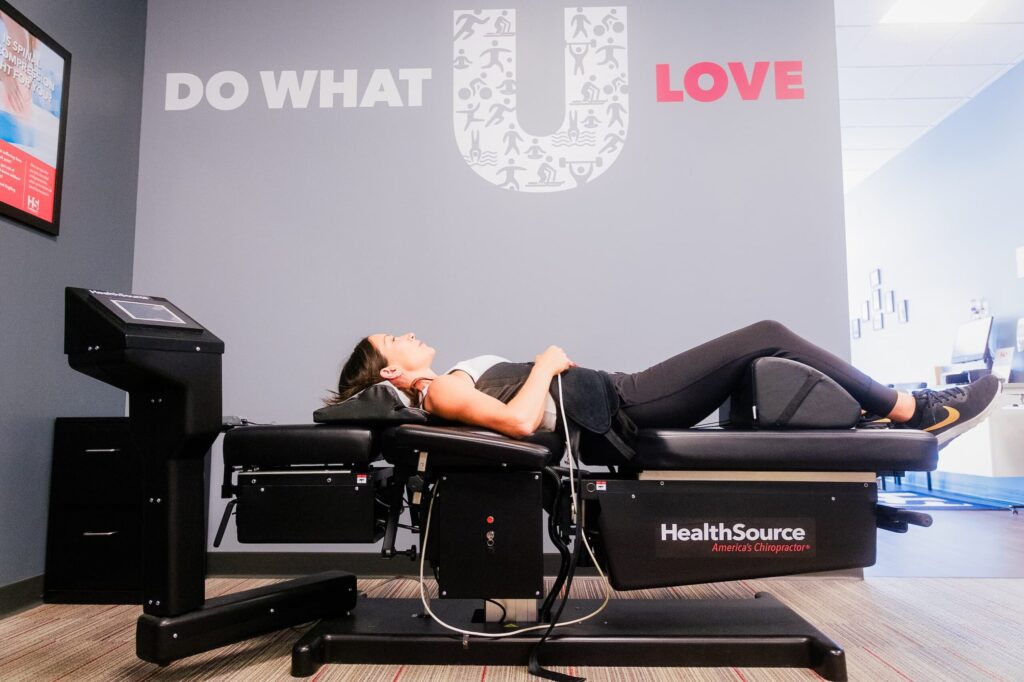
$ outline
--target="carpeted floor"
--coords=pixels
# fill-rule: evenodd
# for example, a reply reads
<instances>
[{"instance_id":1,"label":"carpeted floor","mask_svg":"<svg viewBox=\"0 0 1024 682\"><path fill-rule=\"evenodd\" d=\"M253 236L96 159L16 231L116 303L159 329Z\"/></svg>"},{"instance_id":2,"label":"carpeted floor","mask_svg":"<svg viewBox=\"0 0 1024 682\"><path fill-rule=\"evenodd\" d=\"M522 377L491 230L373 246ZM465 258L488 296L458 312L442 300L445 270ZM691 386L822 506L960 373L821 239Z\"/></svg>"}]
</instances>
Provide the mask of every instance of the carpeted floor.
<instances>
[{"instance_id":1,"label":"carpeted floor","mask_svg":"<svg viewBox=\"0 0 1024 682\"><path fill-rule=\"evenodd\" d=\"M769 591L845 647L850 681L938 681L991 680L1015 682L1024 678L1024 579L871 578L867 580L803 578L736 582L635 592L616 596L630 598L748 598L758 591ZM140 610L137 606L51 605L38 606L0 621L0 680L41 682L71 680L289 680L290 648L304 628L284 631L181 661L162 669L134 658L134 624ZM533 681L524 668L373 665L333 665L322 668L315 681L419 682L434 681ZM821 679L809 670L713 668L635 668L576 668L571 671L592 681L777 681ZM372 597L417 595L416 582L409 579L397 581L363 580L359 586ZM269 580L209 579L208 597L233 592L272 582ZM587 598L601 594L601 584L595 579L580 579L574 593Z\"/></svg>"}]
</instances>

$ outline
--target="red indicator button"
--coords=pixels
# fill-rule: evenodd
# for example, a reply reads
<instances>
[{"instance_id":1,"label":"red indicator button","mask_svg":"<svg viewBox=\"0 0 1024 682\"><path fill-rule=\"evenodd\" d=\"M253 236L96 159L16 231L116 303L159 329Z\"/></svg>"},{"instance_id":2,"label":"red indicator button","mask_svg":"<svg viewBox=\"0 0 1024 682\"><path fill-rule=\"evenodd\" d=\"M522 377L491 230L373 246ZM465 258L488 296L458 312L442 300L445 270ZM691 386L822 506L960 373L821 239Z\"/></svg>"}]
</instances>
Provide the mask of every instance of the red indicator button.
<instances>
[{"instance_id":1,"label":"red indicator button","mask_svg":"<svg viewBox=\"0 0 1024 682\"><path fill-rule=\"evenodd\" d=\"M486 520L487 523L489 524L493 524L494 522L494 517L492 516L488 516Z\"/></svg>"}]
</instances>

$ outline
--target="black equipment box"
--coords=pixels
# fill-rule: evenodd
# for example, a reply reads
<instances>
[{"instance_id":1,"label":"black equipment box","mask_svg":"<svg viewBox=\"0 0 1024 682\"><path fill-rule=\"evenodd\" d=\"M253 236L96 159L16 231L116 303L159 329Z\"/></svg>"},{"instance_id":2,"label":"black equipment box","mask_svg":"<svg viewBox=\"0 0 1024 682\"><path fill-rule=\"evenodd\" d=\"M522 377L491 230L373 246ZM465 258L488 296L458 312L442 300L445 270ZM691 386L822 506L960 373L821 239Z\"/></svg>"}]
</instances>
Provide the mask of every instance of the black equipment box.
<instances>
[{"instance_id":1,"label":"black equipment box","mask_svg":"<svg viewBox=\"0 0 1024 682\"><path fill-rule=\"evenodd\" d=\"M372 543L383 537L388 512L387 505L379 499L381 489L391 483L392 467L374 467L362 472L340 469L305 470L301 468L270 471L239 471L236 489L238 503L236 515L237 538L240 543Z\"/></svg>"},{"instance_id":2,"label":"black equipment box","mask_svg":"<svg viewBox=\"0 0 1024 682\"><path fill-rule=\"evenodd\" d=\"M57 418L55 426L43 601L54 603L140 604L142 600L142 464L131 440L128 418Z\"/></svg>"},{"instance_id":3,"label":"black equipment box","mask_svg":"<svg viewBox=\"0 0 1024 682\"><path fill-rule=\"evenodd\" d=\"M437 489L427 550L437 572L439 595L445 598L534 598L543 596L542 483L540 471L499 473L450 473L443 476ZM456 560L439 566L439 557L450 557Z\"/></svg>"},{"instance_id":4,"label":"black equipment box","mask_svg":"<svg viewBox=\"0 0 1024 682\"><path fill-rule=\"evenodd\" d=\"M597 545L606 557L611 584L619 590L701 583L865 567L875 564L877 488L875 482L653 481L588 480L584 497L599 504ZM587 524L594 527L588 514Z\"/></svg>"}]
</instances>

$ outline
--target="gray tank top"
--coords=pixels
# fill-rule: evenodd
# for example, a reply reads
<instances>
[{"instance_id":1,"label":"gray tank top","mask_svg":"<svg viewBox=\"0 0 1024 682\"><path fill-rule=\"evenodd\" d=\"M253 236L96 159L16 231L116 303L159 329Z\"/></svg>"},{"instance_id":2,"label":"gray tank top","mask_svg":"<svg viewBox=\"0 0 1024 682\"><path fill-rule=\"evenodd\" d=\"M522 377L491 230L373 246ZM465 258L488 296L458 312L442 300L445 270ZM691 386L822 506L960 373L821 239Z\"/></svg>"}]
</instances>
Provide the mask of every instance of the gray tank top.
<instances>
[{"instance_id":1,"label":"gray tank top","mask_svg":"<svg viewBox=\"0 0 1024 682\"><path fill-rule=\"evenodd\" d=\"M457 363L444 373L449 374L456 371L464 372L472 378L475 385L487 370L499 363L511 362L507 359L496 355L481 355ZM554 430L557 420L557 410L553 398L547 393L543 418L537 430L550 432ZM421 392L421 405L423 405L429 388L429 383Z\"/></svg>"}]
</instances>

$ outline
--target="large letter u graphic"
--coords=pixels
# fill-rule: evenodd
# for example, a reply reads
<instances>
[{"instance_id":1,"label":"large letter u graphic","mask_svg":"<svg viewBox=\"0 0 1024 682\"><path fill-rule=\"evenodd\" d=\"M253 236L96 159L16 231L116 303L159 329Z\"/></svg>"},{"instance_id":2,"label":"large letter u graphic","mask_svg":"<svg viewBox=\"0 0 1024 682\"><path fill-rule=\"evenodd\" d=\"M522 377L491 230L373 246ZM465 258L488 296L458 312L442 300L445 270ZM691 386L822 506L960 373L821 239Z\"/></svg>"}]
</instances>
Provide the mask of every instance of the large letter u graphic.
<instances>
[{"instance_id":1,"label":"large letter u graphic","mask_svg":"<svg viewBox=\"0 0 1024 682\"><path fill-rule=\"evenodd\" d=\"M454 15L453 62L453 118L456 141L464 160L479 176L504 189L527 192L553 192L576 188L597 178L613 164L625 141L629 118L626 8L622 7L565 8L564 23L565 49L565 117L559 130L545 137L524 132L517 118L516 12L510 9L455 11Z\"/></svg>"}]
</instances>

